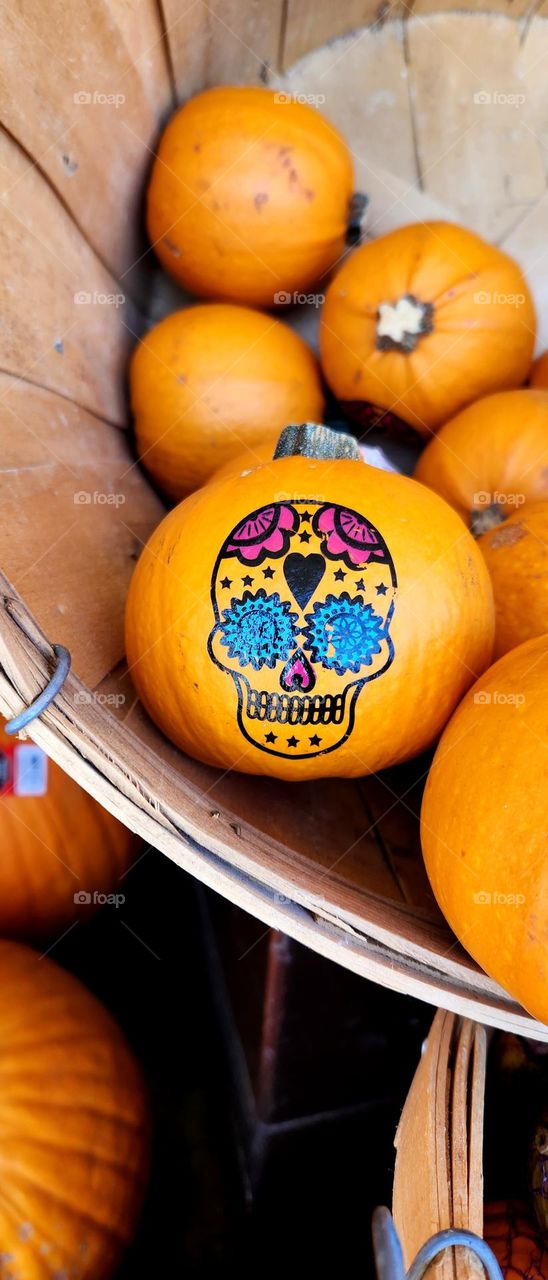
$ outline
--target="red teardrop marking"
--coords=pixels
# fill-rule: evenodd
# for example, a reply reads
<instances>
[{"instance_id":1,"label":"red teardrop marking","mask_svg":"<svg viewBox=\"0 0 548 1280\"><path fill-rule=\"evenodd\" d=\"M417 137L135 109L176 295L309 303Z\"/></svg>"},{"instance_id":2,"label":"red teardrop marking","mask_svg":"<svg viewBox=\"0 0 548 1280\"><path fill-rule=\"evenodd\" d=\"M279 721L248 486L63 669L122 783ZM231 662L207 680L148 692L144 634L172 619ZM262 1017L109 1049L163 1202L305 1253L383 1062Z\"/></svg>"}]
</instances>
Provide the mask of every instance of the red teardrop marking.
<instances>
[{"instance_id":1,"label":"red teardrop marking","mask_svg":"<svg viewBox=\"0 0 548 1280\"><path fill-rule=\"evenodd\" d=\"M302 650L297 650L295 654L289 659L284 667L280 677L280 684L286 692L300 691L305 692L312 690L316 682L316 677L312 666Z\"/></svg>"}]
</instances>

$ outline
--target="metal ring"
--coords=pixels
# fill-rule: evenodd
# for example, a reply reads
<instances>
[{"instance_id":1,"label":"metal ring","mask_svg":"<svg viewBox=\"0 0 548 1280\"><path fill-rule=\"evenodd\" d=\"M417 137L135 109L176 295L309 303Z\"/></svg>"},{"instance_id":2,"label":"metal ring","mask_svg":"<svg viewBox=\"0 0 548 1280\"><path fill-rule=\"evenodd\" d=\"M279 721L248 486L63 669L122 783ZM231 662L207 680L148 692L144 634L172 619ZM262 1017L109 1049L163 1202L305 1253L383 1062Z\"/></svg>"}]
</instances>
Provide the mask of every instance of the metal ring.
<instances>
[{"instance_id":1,"label":"metal ring","mask_svg":"<svg viewBox=\"0 0 548 1280\"><path fill-rule=\"evenodd\" d=\"M71 664L71 654L63 645L52 645L57 660L57 664L52 676L45 688L31 704L19 714L7 722L4 726L4 731L8 734L12 735L17 733L42 714L59 692L68 674Z\"/></svg>"},{"instance_id":2,"label":"metal ring","mask_svg":"<svg viewBox=\"0 0 548 1280\"><path fill-rule=\"evenodd\" d=\"M488 1280L502 1280L502 1273L496 1258L487 1242L471 1232L463 1229L449 1228L434 1235L424 1244L417 1254L407 1273L406 1280L421 1280L433 1259L447 1247L459 1245L465 1246L475 1253L482 1263Z\"/></svg>"}]
</instances>

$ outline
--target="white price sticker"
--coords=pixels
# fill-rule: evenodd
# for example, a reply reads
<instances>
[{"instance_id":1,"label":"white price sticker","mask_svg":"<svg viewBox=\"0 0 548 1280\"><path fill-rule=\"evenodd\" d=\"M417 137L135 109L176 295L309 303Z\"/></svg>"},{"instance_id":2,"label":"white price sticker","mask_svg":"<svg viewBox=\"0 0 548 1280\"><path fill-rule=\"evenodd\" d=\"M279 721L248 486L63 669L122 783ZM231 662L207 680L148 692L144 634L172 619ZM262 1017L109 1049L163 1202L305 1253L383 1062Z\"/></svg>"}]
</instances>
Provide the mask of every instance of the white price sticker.
<instances>
[{"instance_id":1,"label":"white price sticker","mask_svg":"<svg viewBox=\"0 0 548 1280\"><path fill-rule=\"evenodd\" d=\"M41 748L32 743L17 743L14 748L13 775L13 794L20 796L40 796L45 794L47 790L48 772L48 758Z\"/></svg>"}]
</instances>

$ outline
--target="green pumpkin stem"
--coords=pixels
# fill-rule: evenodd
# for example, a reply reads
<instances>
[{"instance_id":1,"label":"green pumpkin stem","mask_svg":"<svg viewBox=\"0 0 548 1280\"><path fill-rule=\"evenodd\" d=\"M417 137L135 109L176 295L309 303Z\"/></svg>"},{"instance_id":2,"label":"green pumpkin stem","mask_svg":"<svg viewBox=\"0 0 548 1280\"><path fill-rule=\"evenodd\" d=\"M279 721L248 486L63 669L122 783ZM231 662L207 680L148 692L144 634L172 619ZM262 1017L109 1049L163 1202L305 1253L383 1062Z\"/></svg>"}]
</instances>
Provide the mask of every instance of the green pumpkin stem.
<instances>
[{"instance_id":1,"label":"green pumpkin stem","mask_svg":"<svg viewBox=\"0 0 548 1280\"><path fill-rule=\"evenodd\" d=\"M299 456L320 460L340 459L361 460L358 443L352 435L335 430L322 424L310 423L291 424L282 429L273 457L277 459L286 457Z\"/></svg>"}]
</instances>

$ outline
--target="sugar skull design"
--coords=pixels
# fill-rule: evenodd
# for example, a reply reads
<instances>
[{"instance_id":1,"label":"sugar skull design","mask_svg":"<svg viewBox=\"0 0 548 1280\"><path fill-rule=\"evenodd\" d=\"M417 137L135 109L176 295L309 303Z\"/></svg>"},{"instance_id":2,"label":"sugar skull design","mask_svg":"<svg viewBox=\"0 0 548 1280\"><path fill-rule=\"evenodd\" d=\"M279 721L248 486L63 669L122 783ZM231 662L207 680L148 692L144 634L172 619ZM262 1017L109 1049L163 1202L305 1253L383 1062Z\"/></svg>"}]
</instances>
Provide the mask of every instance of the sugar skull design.
<instances>
[{"instance_id":1,"label":"sugar skull design","mask_svg":"<svg viewBox=\"0 0 548 1280\"><path fill-rule=\"evenodd\" d=\"M236 685L238 726L246 739L261 750L280 756L303 759L333 751L349 737L354 726L356 703L365 684L386 672L395 655L390 633L397 581L392 558L380 533L361 513L334 504L294 501L273 503L250 514L227 538L217 559L210 588L215 622L208 640L209 656Z\"/></svg>"}]
</instances>

